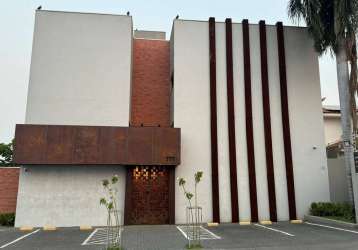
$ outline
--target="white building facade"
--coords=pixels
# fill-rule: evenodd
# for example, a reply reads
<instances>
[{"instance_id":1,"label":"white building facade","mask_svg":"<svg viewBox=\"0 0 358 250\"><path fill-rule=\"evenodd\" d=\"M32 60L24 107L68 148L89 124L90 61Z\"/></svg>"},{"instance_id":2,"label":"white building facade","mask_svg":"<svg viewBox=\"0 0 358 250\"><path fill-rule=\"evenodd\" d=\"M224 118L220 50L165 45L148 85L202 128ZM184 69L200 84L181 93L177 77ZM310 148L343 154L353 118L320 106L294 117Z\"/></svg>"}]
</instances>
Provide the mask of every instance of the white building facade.
<instances>
[{"instance_id":1,"label":"white building facade","mask_svg":"<svg viewBox=\"0 0 358 250\"><path fill-rule=\"evenodd\" d=\"M25 125L17 125L15 159L21 166L16 222L16 226L53 226L105 225L106 210L98 204L104 193L100 180L119 174L119 207L124 215L124 224L155 224L184 223L187 203L175 178L182 177L187 178L187 189L193 189L193 176L196 171L203 170L204 176L198 190L198 200L203 209L204 222L275 221L302 219L312 202L330 200L323 120L321 104L318 58L306 28L259 24L233 23L230 18L223 22L216 22L214 18L204 21L174 20L170 41L158 39L158 34L145 33L145 37L133 36L132 17L128 16L42 11L36 11L36 17Z\"/></svg>"}]
</instances>

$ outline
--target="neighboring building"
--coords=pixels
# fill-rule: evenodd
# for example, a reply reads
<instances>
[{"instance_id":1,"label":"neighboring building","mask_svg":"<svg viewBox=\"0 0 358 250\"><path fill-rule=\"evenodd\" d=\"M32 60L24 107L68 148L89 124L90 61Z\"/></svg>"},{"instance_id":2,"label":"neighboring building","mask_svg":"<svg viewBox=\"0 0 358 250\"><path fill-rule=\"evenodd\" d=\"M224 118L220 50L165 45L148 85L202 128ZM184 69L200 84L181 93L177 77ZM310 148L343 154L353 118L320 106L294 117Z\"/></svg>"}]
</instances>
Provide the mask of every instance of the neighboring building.
<instances>
[{"instance_id":1,"label":"neighboring building","mask_svg":"<svg viewBox=\"0 0 358 250\"><path fill-rule=\"evenodd\" d=\"M103 225L107 222L105 209L99 206L99 200L104 194L100 181L114 174L119 174L119 209L124 212L124 224L151 224L184 223L187 203L175 178L182 177L187 178L187 189L193 190L193 174L199 170L204 171L204 177L198 188L198 200L203 209L203 221L228 222L269 220L276 221L304 218L312 201L329 201L329 188L319 82L318 58L306 28L277 26L263 24L232 23L230 18L226 22L179 20L174 20L170 41L164 40L161 32L133 32L132 17L127 16L44 11L37 11L36 16L26 116L26 123L16 127L15 161L21 165L16 225L42 226L47 224L56 226Z\"/></svg>"},{"instance_id":2,"label":"neighboring building","mask_svg":"<svg viewBox=\"0 0 358 250\"><path fill-rule=\"evenodd\" d=\"M331 105L323 105L323 110L324 124L326 144L327 156L328 171L329 175L330 193L330 198L332 202L347 202L349 201L347 180L347 176L344 159L342 140L341 141L342 135L341 122L340 107Z\"/></svg>"},{"instance_id":3,"label":"neighboring building","mask_svg":"<svg viewBox=\"0 0 358 250\"><path fill-rule=\"evenodd\" d=\"M348 190L347 179L347 175L345 166L344 157L343 146L341 141L334 143L327 146L327 162L329 178L330 194L330 198L332 202L349 202Z\"/></svg>"},{"instance_id":4,"label":"neighboring building","mask_svg":"<svg viewBox=\"0 0 358 250\"><path fill-rule=\"evenodd\" d=\"M325 134L326 146L341 141L342 133L340 117L340 107L338 106L327 105L323 105L324 128Z\"/></svg>"}]
</instances>

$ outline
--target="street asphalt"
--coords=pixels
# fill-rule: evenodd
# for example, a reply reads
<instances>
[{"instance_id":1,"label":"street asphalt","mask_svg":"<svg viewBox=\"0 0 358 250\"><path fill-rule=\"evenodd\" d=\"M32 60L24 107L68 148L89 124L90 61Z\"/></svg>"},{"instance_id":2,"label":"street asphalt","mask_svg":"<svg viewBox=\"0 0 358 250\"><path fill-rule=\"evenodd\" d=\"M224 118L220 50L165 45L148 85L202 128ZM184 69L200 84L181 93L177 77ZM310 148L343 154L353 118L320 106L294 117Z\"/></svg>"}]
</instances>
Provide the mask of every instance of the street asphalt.
<instances>
[{"instance_id":1,"label":"street asphalt","mask_svg":"<svg viewBox=\"0 0 358 250\"><path fill-rule=\"evenodd\" d=\"M285 249L289 250L314 249L347 249L358 250L358 230L333 227L329 227L319 224L292 224L284 222L280 222L272 225L257 225L241 226L237 224L221 224L217 227L205 228L210 231L207 235L214 235L213 239L207 239L201 241L204 249L252 249L262 250ZM105 248L101 243L101 234L99 229L90 231L81 231L77 228L60 228L55 231L44 231L41 229L36 229L31 232L20 232L19 230L11 228L0 228L0 249L29 250L81 250L94 249L99 250ZM184 231L180 231L175 225L162 225L160 226L126 226L123 235L123 248L129 250L140 250L144 249L159 250L184 249L187 242Z\"/></svg>"}]
</instances>

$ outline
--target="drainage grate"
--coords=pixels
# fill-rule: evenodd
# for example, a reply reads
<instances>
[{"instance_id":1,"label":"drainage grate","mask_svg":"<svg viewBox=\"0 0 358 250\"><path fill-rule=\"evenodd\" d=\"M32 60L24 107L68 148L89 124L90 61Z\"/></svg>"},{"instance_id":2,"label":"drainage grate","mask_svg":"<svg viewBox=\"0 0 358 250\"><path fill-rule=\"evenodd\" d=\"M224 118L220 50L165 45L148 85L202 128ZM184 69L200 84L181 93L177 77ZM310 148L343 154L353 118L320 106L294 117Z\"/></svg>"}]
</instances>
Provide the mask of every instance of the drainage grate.
<instances>
[{"instance_id":1,"label":"drainage grate","mask_svg":"<svg viewBox=\"0 0 358 250\"><path fill-rule=\"evenodd\" d=\"M222 237L218 236L207 229L201 226L200 227L200 239L203 240L211 240L222 239L220 238ZM190 235L190 231L192 230L188 230L188 226L177 226L177 229L183 234L186 239L191 240L193 239L192 235L192 231ZM189 231L189 236L188 234Z\"/></svg>"},{"instance_id":2,"label":"drainage grate","mask_svg":"<svg viewBox=\"0 0 358 250\"><path fill-rule=\"evenodd\" d=\"M104 228L98 228L94 230L89 236L81 245L106 245L107 241L107 230ZM113 240L116 242L120 242L121 232L120 235L115 239L114 239L111 237L109 238L110 242Z\"/></svg>"}]
</instances>

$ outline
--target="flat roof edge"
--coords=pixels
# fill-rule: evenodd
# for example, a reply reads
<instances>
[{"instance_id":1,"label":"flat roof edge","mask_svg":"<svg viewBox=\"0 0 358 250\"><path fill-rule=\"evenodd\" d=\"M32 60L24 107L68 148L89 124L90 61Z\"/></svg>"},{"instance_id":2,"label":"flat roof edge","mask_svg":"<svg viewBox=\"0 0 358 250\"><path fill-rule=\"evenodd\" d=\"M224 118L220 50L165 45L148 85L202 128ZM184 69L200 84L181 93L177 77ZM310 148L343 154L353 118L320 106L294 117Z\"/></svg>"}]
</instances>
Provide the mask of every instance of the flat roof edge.
<instances>
[{"instance_id":1,"label":"flat roof edge","mask_svg":"<svg viewBox=\"0 0 358 250\"><path fill-rule=\"evenodd\" d=\"M208 20L203 20L185 19L176 19L173 22L173 23L178 22L208 22ZM282 22L284 27L295 28L301 28L305 29L308 27L304 26L290 25L286 25L285 23L281 21L276 21L278 22ZM250 22L250 19L249 21L249 25L259 25L259 22L255 23L254 22ZM270 24L266 23L266 26L276 26L276 24ZM215 20L217 24L218 23L225 23L225 21L219 21ZM242 22L232 22L232 24L242 24ZM261 20L265 21L264 19Z\"/></svg>"},{"instance_id":2,"label":"flat roof edge","mask_svg":"<svg viewBox=\"0 0 358 250\"><path fill-rule=\"evenodd\" d=\"M109 13L104 13L88 12L84 12L68 11L52 10L44 10L40 9L42 10L36 10L36 12L50 12L61 13L76 14L80 14L97 15L101 15L116 16L132 18L132 16L130 15L119 14Z\"/></svg>"}]
</instances>

